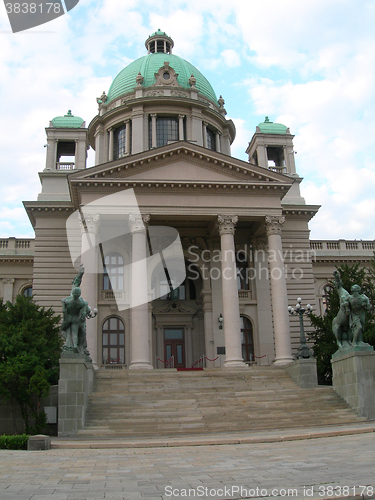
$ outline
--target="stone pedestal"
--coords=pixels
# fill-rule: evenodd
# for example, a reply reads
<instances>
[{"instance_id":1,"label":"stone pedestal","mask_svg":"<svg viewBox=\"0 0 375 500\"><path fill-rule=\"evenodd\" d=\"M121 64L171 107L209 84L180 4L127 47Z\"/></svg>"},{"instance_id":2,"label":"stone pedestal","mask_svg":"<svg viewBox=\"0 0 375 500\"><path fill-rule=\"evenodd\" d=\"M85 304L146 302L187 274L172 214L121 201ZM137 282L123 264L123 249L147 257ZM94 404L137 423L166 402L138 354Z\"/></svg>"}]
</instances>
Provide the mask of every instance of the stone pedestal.
<instances>
[{"instance_id":1,"label":"stone pedestal","mask_svg":"<svg viewBox=\"0 0 375 500\"><path fill-rule=\"evenodd\" d=\"M305 359L301 358L290 364L283 366L287 372L291 377L296 384L303 388L312 388L317 387L318 383L317 377L317 373L316 358L311 358Z\"/></svg>"},{"instance_id":2,"label":"stone pedestal","mask_svg":"<svg viewBox=\"0 0 375 500\"><path fill-rule=\"evenodd\" d=\"M94 373L92 363L87 362L82 355L71 353L64 353L60 359L60 376L58 386L58 436L75 436L78 430L83 429L88 398L93 389L94 379Z\"/></svg>"},{"instance_id":3,"label":"stone pedestal","mask_svg":"<svg viewBox=\"0 0 375 500\"><path fill-rule=\"evenodd\" d=\"M28 451L50 450L51 446L51 439L49 436L45 435L34 435L36 436L31 436L28 438L28 442L27 447Z\"/></svg>"},{"instance_id":4,"label":"stone pedestal","mask_svg":"<svg viewBox=\"0 0 375 500\"><path fill-rule=\"evenodd\" d=\"M365 349L363 347L355 346L334 354L331 360L333 372L333 389L354 409L361 415L371 420L375 420L375 353L372 347Z\"/></svg>"}]
</instances>

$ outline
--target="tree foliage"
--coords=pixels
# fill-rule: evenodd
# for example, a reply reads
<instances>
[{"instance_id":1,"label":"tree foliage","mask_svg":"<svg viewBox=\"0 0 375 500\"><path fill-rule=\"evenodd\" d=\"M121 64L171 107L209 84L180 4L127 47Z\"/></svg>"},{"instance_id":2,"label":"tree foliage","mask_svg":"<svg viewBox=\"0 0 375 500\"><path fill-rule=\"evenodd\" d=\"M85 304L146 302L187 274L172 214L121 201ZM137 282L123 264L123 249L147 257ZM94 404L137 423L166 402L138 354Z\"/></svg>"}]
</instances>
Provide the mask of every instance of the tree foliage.
<instances>
[{"instance_id":1,"label":"tree foliage","mask_svg":"<svg viewBox=\"0 0 375 500\"><path fill-rule=\"evenodd\" d=\"M332 330L332 321L338 313L340 306L340 300L332 279L328 284L329 286L326 290L326 310L324 316L319 316L312 314L310 318L315 331L309 334L309 340L314 342L313 349L317 362L318 380L319 384L332 385L332 373L331 360L332 356L339 348ZM350 293L351 287L355 284L359 284L362 289L362 293L366 294L373 306L375 302L375 259L373 259L370 266L367 268L360 267L358 263L354 265L343 264L337 268L342 280L343 286ZM375 347L375 324L373 312L366 313L366 322L364 334L364 341Z\"/></svg>"},{"instance_id":2,"label":"tree foliage","mask_svg":"<svg viewBox=\"0 0 375 500\"><path fill-rule=\"evenodd\" d=\"M62 344L62 340L59 329L59 317L55 315L52 309L46 309L38 305L30 297L17 296L15 303L0 301L0 393L6 400L15 400L19 405L25 426L25 433L30 434L40 432L46 422L46 417L44 412L40 410L41 399L48 396L50 385L58 383L59 360Z\"/></svg>"}]
</instances>

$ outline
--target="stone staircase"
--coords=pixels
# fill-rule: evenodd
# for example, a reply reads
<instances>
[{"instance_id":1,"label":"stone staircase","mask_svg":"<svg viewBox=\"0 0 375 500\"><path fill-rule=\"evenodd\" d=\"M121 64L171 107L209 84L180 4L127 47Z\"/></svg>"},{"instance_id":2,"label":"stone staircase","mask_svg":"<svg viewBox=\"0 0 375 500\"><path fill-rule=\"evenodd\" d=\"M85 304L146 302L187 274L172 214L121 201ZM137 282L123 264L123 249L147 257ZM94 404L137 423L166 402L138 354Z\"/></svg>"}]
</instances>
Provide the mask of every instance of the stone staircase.
<instances>
[{"instance_id":1,"label":"stone staircase","mask_svg":"<svg viewBox=\"0 0 375 500\"><path fill-rule=\"evenodd\" d=\"M104 370L97 372L94 392L90 397L84 429L78 432L78 437L104 438L123 437L148 437L173 436L284 429L350 424L367 421L360 417L329 387L322 386L312 389L301 389L281 367L252 367L246 370L210 370L177 372L173 370L153 370L146 373L126 370Z\"/></svg>"}]
</instances>

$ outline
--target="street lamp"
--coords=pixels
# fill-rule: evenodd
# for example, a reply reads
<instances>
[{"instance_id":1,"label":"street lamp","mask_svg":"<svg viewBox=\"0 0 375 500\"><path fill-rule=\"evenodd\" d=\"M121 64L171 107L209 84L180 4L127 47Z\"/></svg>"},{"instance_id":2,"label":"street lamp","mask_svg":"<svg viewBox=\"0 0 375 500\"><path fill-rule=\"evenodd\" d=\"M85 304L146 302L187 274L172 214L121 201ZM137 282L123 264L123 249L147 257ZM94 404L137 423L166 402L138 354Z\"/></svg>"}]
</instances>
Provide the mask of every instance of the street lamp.
<instances>
[{"instance_id":1,"label":"street lamp","mask_svg":"<svg viewBox=\"0 0 375 500\"><path fill-rule=\"evenodd\" d=\"M288 306L288 311L290 315L295 316L299 316L300 328L300 345L297 352L296 357L297 359L302 358L306 359L314 357L310 350L306 343L304 328L303 318L304 314L309 315L312 313L313 307L309 304L307 304L306 309L301 305L302 299L298 297L295 308Z\"/></svg>"}]
</instances>

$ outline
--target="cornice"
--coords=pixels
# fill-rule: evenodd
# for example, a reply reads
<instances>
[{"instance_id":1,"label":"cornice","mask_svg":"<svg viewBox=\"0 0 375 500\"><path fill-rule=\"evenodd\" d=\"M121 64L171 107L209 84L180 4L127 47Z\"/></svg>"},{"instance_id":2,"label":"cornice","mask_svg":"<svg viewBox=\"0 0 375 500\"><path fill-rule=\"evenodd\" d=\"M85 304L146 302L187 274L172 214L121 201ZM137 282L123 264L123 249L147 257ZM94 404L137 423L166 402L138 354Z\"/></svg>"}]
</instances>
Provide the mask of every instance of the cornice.
<instances>
[{"instance_id":1,"label":"cornice","mask_svg":"<svg viewBox=\"0 0 375 500\"><path fill-rule=\"evenodd\" d=\"M320 205L294 205L286 206L284 205L282 209L283 215L288 219L299 219L307 221L311 220L316 214L320 208Z\"/></svg>"},{"instance_id":2,"label":"cornice","mask_svg":"<svg viewBox=\"0 0 375 500\"><path fill-rule=\"evenodd\" d=\"M33 263L34 261L34 255L0 255L0 262L5 263L15 263L19 262L28 263Z\"/></svg>"},{"instance_id":3,"label":"cornice","mask_svg":"<svg viewBox=\"0 0 375 500\"><path fill-rule=\"evenodd\" d=\"M32 225L35 229L36 221L36 217L41 216L53 214L56 216L66 216L74 211L74 207L71 202L47 201L24 201L23 204Z\"/></svg>"}]
</instances>

